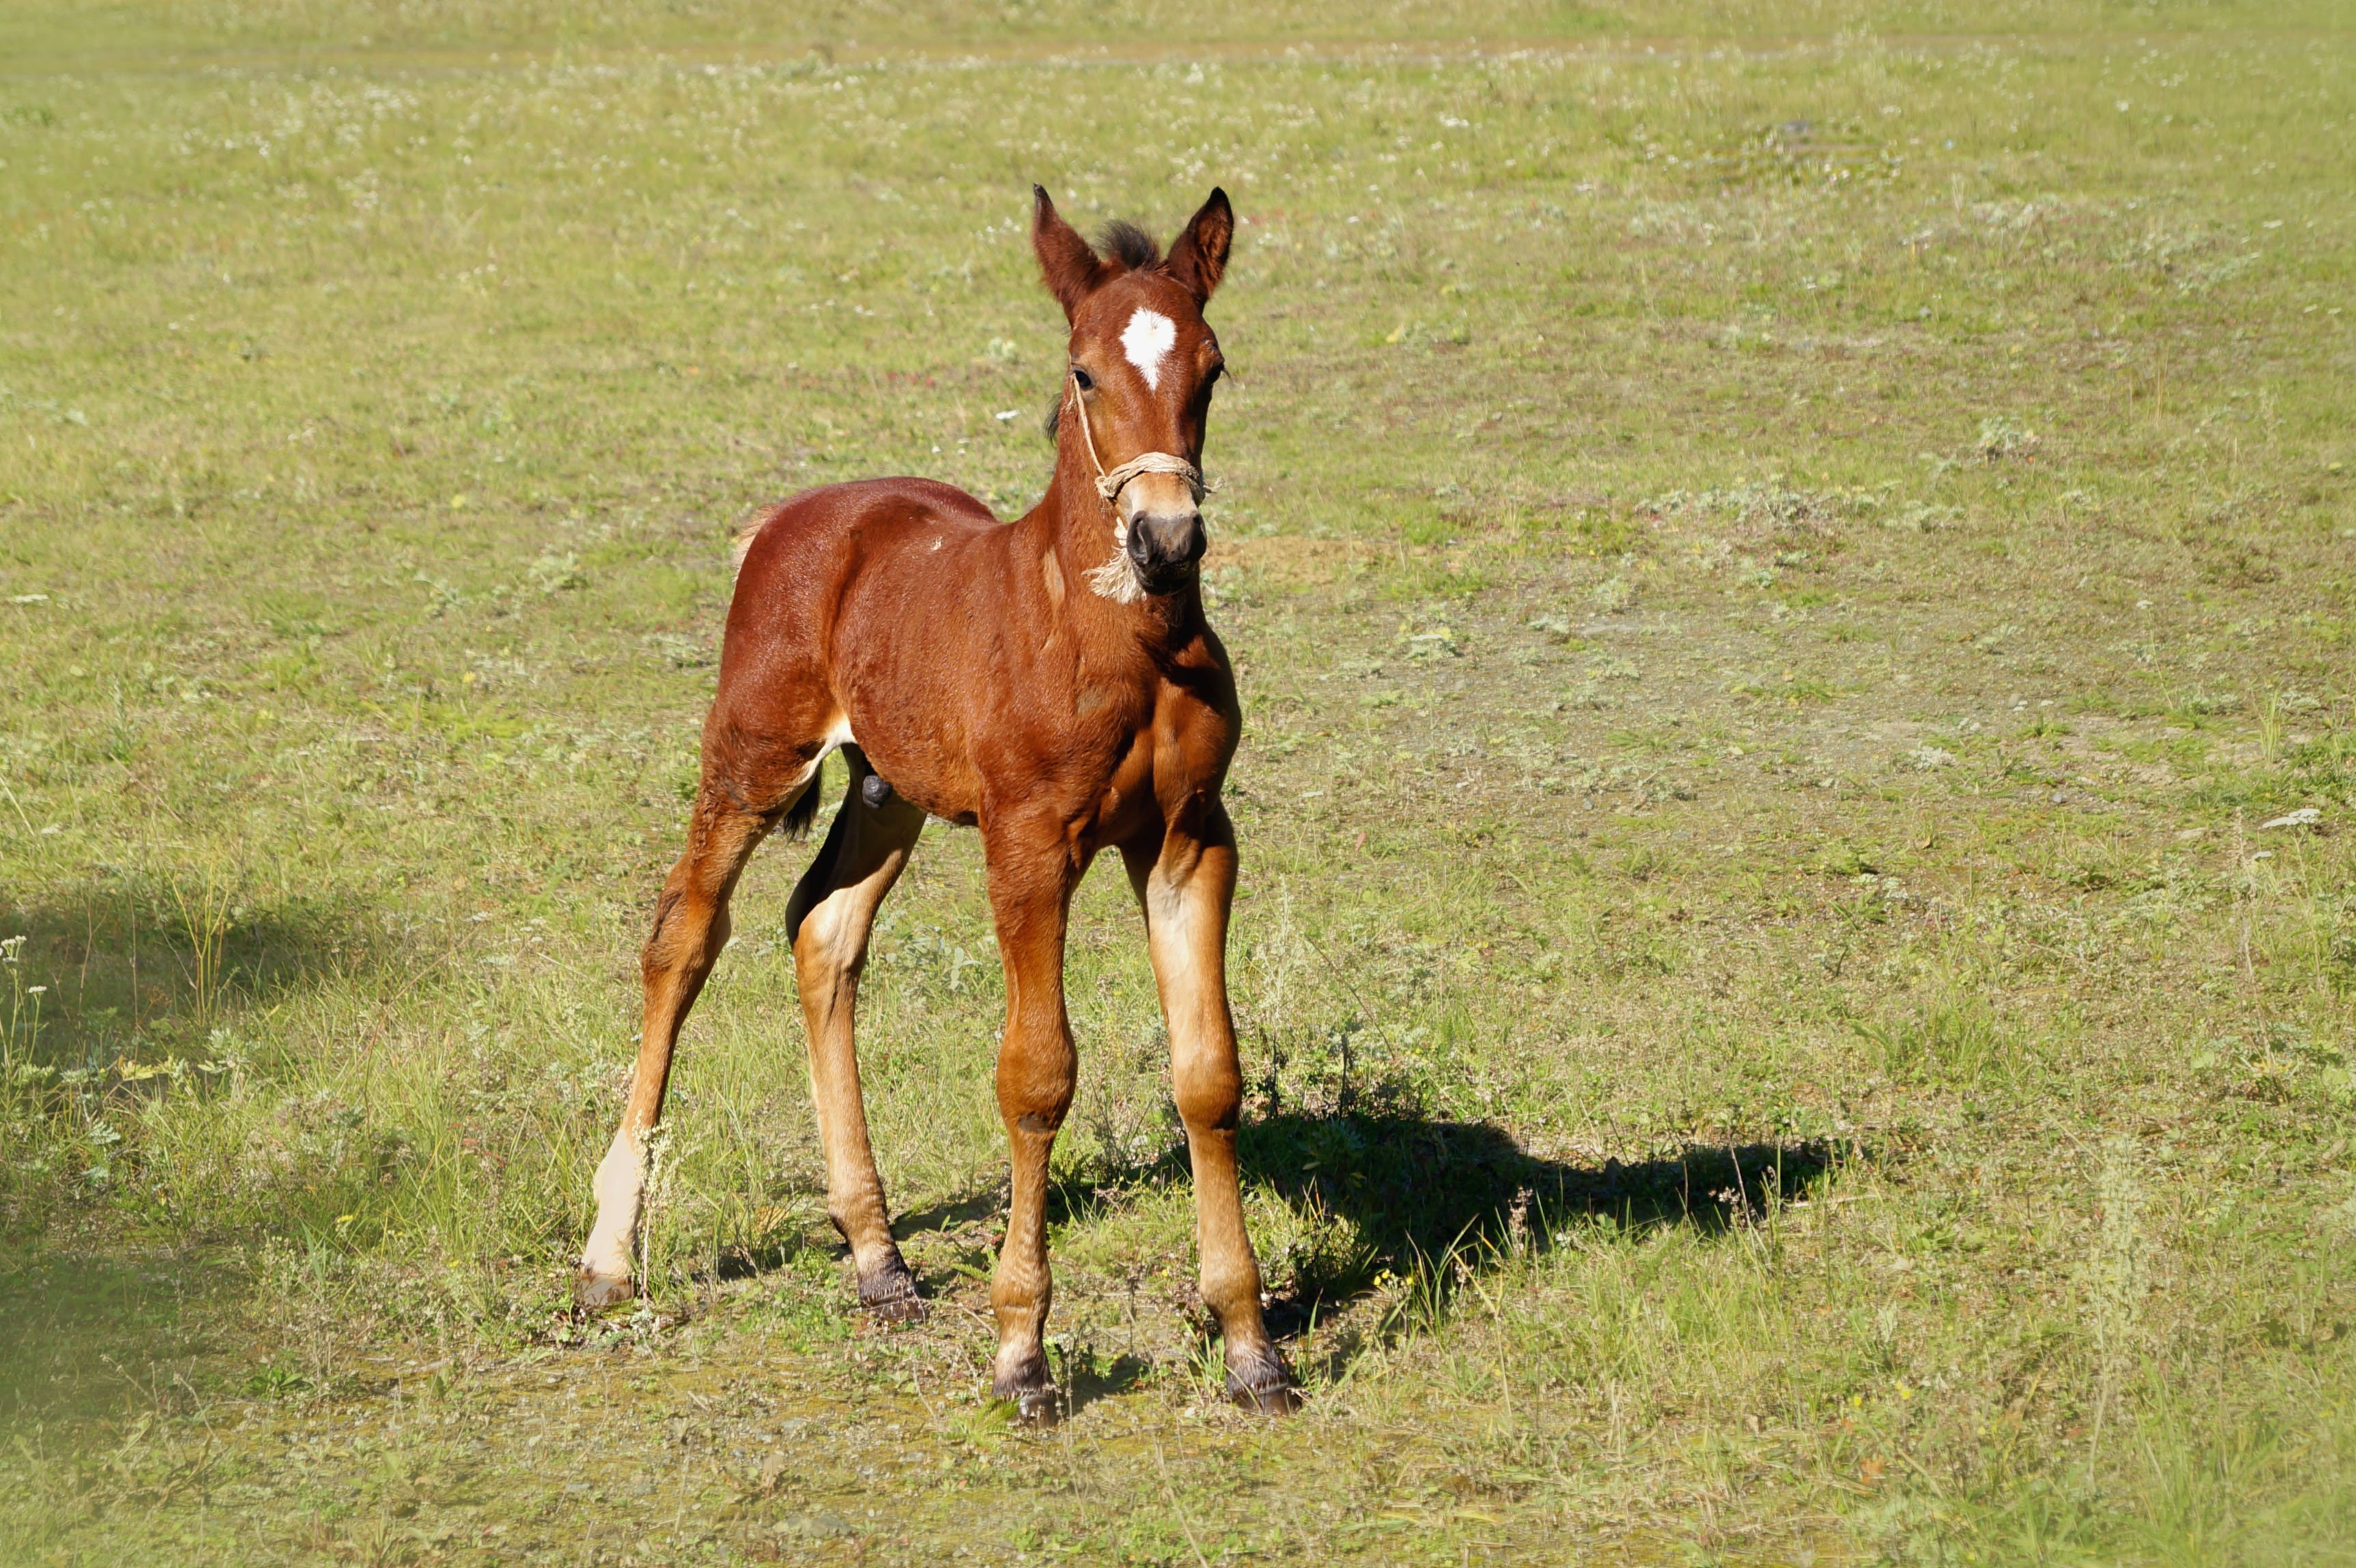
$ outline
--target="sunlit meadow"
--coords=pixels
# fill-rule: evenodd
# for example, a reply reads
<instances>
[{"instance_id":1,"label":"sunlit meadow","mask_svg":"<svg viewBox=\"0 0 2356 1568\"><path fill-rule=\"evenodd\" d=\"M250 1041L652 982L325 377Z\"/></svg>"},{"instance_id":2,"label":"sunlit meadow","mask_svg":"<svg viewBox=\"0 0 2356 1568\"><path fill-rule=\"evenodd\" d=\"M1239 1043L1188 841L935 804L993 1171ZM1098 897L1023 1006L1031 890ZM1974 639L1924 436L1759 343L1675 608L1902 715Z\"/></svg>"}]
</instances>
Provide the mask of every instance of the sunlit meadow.
<instances>
[{"instance_id":1,"label":"sunlit meadow","mask_svg":"<svg viewBox=\"0 0 2356 1568\"><path fill-rule=\"evenodd\" d=\"M745 4L38 0L0 14L0 1557L11 1563L541 1562L2346 1563L2356 1552L2356 19L2333 4L1551 5L913 5L775 16ZM1231 960L1246 1058L1248 1212L1308 1411L1275 1424L1225 1408L1191 1279L1192 1210L1138 922L1117 875L1084 889L1068 975L1084 1079L1056 1163L1055 1352L1071 1417L1033 1434L987 1400L987 1297L1004 1164L989 1073L1003 1000L973 835L936 826L884 915L862 998L863 1066L883 1169L934 1316L915 1331L862 1322L825 1219L782 908L807 849L765 848L681 1053L636 1310L582 1319L564 1291L633 1052L637 943L680 838L738 522L794 489L883 472L937 475L1016 513L1041 491L1063 338L1024 241L1032 180L1076 219L1173 227L1218 183L1244 222L1214 319L1237 377L1213 414L1210 600L1240 672L1248 730L1229 790L1246 855Z\"/></svg>"}]
</instances>

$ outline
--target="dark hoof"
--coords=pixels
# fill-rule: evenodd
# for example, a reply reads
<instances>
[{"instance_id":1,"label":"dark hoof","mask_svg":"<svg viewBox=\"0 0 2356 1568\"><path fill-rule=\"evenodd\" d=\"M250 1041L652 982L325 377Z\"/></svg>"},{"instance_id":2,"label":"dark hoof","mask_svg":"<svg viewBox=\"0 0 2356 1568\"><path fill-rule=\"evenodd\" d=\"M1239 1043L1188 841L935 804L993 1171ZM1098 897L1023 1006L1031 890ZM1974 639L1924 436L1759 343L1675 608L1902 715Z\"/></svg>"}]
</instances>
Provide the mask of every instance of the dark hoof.
<instances>
[{"instance_id":1,"label":"dark hoof","mask_svg":"<svg viewBox=\"0 0 2356 1568\"><path fill-rule=\"evenodd\" d=\"M1303 1404L1299 1388L1281 1359L1272 1353L1230 1368L1226 1387L1227 1397L1241 1408L1261 1414L1275 1415L1295 1413Z\"/></svg>"},{"instance_id":2,"label":"dark hoof","mask_svg":"<svg viewBox=\"0 0 2356 1568\"><path fill-rule=\"evenodd\" d=\"M574 1276L573 1293L575 1304L581 1310L594 1312L623 1305L632 1300L636 1294L634 1280L628 1275L604 1275L582 1268Z\"/></svg>"},{"instance_id":3,"label":"dark hoof","mask_svg":"<svg viewBox=\"0 0 2356 1568\"><path fill-rule=\"evenodd\" d=\"M1066 1412L1066 1402L1059 1389L1051 1386L1022 1392L1014 1396L1013 1401L1021 1423L1032 1427L1048 1427L1059 1423Z\"/></svg>"},{"instance_id":4,"label":"dark hoof","mask_svg":"<svg viewBox=\"0 0 2356 1568\"><path fill-rule=\"evenodd\" d=\"M1303 1401L1297 1386L1287 1380L1260 1385L1248 1385L1230 1378L1227 1386L1227 1396L1239 1407L1255 1413L1271 1416L1291 1414L1301 1409Z\"/></svg>"},{"instance_id":5,"label":"dark hoof","mask_svg":"<svg viewBox=\"0 0 2356 1568\"><path fill-rule=\"evenodd\" d=\"M857 1292L862 1306L878 1320L896 1324L913 1324L924 1321L928 1316L928 1306L918 1294L916 1283L904 1262L895 1256L871 1278L862 1277Z\"/></svg>"},{"instance_id":6,"label":"dark hoof","mask_svg":"<svg viewBox=\"0 0 2356 1568\"><path fill-rule=\"evenodd\" d=\"M1033 1426L1055 1425L1068 1412L1066 1399L1051 1380L1044 1356L1034 1352L1010 1370L1000 1370L993 1380L993 1396L1013 1404L1022 1423Z\"/></svg>"}]
</instances>

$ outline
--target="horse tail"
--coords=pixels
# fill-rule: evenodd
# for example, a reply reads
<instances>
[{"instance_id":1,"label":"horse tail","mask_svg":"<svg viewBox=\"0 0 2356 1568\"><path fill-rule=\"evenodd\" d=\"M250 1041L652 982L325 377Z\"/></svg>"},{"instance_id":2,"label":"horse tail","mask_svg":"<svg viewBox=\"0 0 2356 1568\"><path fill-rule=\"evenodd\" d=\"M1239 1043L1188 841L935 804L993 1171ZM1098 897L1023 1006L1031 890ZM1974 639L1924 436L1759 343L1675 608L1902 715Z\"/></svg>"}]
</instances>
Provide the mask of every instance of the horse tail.
<instances>
[{"instance_id":1,"label":"horse tail","mask_svg":"<svg viewBox=\"0 0 2356 1568\"><path fill-rule=\"evenodd\" d=\"M776 514L775 510L762 511L749 521L737 528L732 535L730 555L732 576L741 573L745 559L761 531Z\"/></svg>"},{"instance_id":2,"label":"horse tail","mask_svg":"<svg viewBox=\"0 0 2356 1568\"><path fill-rule=\"evenodd\" d=\"M789 842L805 839L820 806L820 780L823 769L813 769L809 779L799 795L785 812L781 823L782 830Z\"/></svg>"},{"instance_id":3,"label":"horse tail","mask_svg":"<svg viewBox=\"0 0 2356 1568\"><path fill-rule=\"evenodd\" d=\"M766 527L788 510L793 503L789 500L762 508L735 529L731 535L731 564L732 575L741 574L744 564L758 537Z\"/></svg>"},{"instance_id":4,"label":"horse tail","mask_svg":"<svg viewBox=\"0 0 2356 1568\"><path fill-rule=\"evenodd\" d=\"M787 810L779 824L789 840L800 840L807 835L820 805L821 768L814 768L801 793ZM874 771L857 745L846 743L839 748L848 773L848 786L843 811L848 814Z\"/></svg>"}]
</instances>

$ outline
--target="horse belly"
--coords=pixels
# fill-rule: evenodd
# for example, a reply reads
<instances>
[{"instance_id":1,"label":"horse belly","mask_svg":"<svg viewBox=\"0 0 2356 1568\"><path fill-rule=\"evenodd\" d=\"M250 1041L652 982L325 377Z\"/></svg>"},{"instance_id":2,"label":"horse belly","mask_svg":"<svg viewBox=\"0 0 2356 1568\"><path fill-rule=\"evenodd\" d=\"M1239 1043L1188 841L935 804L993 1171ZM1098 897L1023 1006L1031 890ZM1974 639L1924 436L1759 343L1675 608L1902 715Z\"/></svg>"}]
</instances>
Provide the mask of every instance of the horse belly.
<instances>
[{"instance_id":1,"label":"horse belly","mask_svg":"<svg viewBox=\"0 0 2356 1568\"><path fill-rule=\"evenodd\" d=\"M955 719L928 703L895 701L890 688L846 693L851 736L871 766L896 793L936 818L969 826L977 820L980 795L980 779L964 755Z\"/></svg>"},{"instance_id":2,"label":"horse belly","mask_svg":"<svg viewBox=\"0 0 2356 1568\"><path fill-rule=\"evenodd\" d=\"M849 596L835 630L831 683L850 719L852 735L871 765L898 794L937 818L969 825L977 820L983 789L972 759L975 729L996 705L987 680L962 647L966 608L951 595L868 594Z\"/></svg>"}]
</instances>

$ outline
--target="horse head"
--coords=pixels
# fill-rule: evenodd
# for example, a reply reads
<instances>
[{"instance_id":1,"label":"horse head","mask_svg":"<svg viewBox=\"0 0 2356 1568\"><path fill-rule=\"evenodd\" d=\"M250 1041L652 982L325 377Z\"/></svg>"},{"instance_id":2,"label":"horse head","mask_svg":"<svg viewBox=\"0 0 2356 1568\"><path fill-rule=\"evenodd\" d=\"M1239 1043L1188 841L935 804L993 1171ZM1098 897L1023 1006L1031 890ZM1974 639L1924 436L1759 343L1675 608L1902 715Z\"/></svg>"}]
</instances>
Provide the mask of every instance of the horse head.
<instances>
[{"instance_id":1,"label":"horse head","mask_svg":"<svg viewBox=\"0 0 2356 1568\"><path fill-rule=\"evenodd\" d=\"M1219 346L1202 312L1225 273L1235 221L1225 191L1215 188L1164 254L1146 232L1124 222L1113 224L1094 248L1058 214L1044 188L1034 188L1033 246L1047 286L1063 306L1070 327L1066 382L1058 417L1058 444L1076 446L1113 515L1117 552L1090 579L1099 591L1119 600L1172 593L1190 583L1208 541L1198 505L1204 488L1199 467L1212 392L1225 367Z\"/></svg>"}]
</instances>

